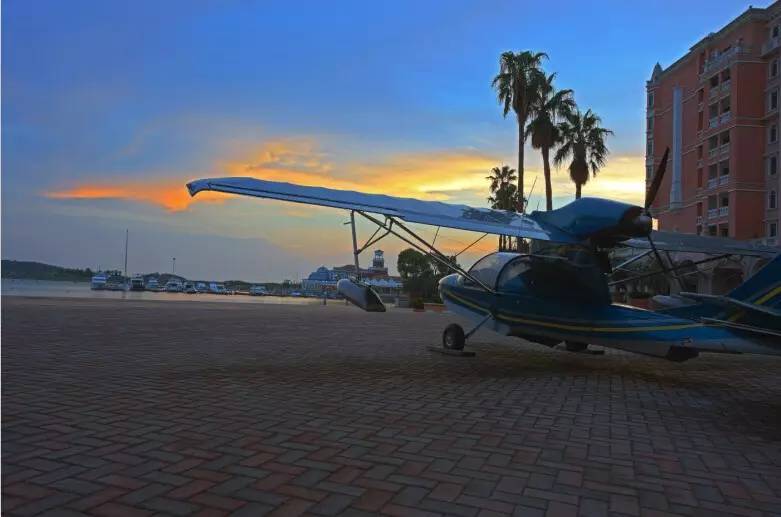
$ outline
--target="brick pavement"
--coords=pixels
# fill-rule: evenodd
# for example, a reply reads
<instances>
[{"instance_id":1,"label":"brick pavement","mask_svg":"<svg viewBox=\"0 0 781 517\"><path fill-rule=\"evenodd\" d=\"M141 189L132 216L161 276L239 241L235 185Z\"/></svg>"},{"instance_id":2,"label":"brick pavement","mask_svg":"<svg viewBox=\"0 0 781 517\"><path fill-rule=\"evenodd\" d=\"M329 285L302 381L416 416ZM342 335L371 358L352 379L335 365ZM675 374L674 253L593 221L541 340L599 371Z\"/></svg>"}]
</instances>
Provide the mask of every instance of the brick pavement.
<instances>
[{"instance_id":1,"label":"brick pavement","mask_svg":"<svg viewBox=\"0 0 781 517\"><path fill-rule=\"evenodd\" d=\"M2 510L7 515L368 515L380 513L388 515L757 515L781 512L781 360L767 357L706 355L682 365L609 350L605 357L571 354L479 332L471 345L479 354L473 360L427 353L452 315L393 310L384 314L365 314L344 305L311 306L2 298Z\"/></svg>"}]
</instances>

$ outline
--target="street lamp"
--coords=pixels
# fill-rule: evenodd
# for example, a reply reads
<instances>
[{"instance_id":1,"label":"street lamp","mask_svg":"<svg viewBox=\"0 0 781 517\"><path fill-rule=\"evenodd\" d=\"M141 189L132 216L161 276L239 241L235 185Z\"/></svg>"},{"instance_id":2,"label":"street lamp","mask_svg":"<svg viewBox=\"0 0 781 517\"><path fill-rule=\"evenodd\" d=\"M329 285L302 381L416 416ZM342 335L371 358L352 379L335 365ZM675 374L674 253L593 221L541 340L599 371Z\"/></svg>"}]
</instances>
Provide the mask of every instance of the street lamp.
<instances>
[{"instance_id":1,"label":"street lamp","mask_svg":"<svg viewBox=\"0 0 781 517\"><path fill-rule=\"evenodd\" d=\"M176 259L174 256L172 259L172 274L175 274L175 263Z\"/></svg>"}]
</instances>

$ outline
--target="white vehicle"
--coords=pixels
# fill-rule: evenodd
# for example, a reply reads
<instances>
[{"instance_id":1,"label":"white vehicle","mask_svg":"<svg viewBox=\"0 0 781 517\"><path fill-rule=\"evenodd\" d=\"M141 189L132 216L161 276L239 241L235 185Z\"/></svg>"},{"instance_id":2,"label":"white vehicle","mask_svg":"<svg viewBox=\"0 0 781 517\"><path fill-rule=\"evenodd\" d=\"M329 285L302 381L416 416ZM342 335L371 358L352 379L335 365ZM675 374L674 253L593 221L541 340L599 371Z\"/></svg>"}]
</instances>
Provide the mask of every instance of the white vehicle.
<instances>
[{"instance_id":1,"label":"white vehicle","mask_svg":"<svg viewBox=\"0 0 781 517\"><path fill-rule=\"evenodd\" d=\"M221 283L217 283L213 282L209 284L209 292L213 293L214 294L227 294L226 290L223 284Z\"/></svg>"},{"instance_id":2,"label":"white vehicle","mask_svg":"<svg viewBox=\"0 0 781 517\"><path fill-rule=\"evenodd\" d=\"M267 293L265 286L259 285L254 285L250 287L249 294L252 296L265 296Z\"/></svg>"},{"instance_id":3,"label":"white vehicle","mask_svg":"<svg viewBox=\"0 0 781 517\"><path fill-rule=\"evenodd\" d=\"M91 289L96 290L101 290L106 289L106 285L108 278L107 274L103 273L104 272L99 272L91 278Z\"/></svg>"},{"instance_id":4,"label":"white vehicle","mask_svg":"<svg viewBox=\"0 0 781 517\"><path fill-rule=\"evenodd\" d=\"M183 292L183 285L182 281L176 278L170 278L166 284L165 289L166 292Z\"/></svg>"}]
</instances>

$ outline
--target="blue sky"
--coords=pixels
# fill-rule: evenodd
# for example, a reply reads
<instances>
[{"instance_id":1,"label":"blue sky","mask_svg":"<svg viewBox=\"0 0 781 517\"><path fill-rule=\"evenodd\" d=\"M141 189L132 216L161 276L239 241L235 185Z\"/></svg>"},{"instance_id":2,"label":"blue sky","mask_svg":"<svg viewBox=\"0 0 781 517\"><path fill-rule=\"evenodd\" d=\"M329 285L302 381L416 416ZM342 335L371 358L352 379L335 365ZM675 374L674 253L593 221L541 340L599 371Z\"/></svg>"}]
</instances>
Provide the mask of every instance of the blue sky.
<instances>
[{"instance_id":1,"label":"blue sky","mask_svg":"<svg viewBox=\"0 0 781 517\"><path fill-rule=\"evenodd\" d=\"M134 272L163 271L177 255L177 270L197 278L267 280L304 275L318 265L350 262L348 234L341 224L344 214L251 200L188 204L177 197L186 179L223 175L253 165L278 177L408 195L435 196L482 206L486 194L478 181L492 164L515 163L515 121L503 119L490 85L501 51L530 49L549 53L546 70L557 72L558 86L574 89L577 102L596 111L616 134L608 143L613 157L603 175L585 187L584 194L641 199L645 82L655 62L668 65L708 32L718 29L749 6L740 2L662 2L654 6L624 2L550 4L538 2L303 2L203 1L70 2L9 0L2 5L2 256L73 266L119 266L125 227L131 231L130 269ZM573 198L563 170L554 184L557 205ZM536 152L527 151L527 190L542 167ZM454 249L473 236L454 232L446 237ZM387 244L391 256L401 247Z\"/></svg>"}]
</instances>

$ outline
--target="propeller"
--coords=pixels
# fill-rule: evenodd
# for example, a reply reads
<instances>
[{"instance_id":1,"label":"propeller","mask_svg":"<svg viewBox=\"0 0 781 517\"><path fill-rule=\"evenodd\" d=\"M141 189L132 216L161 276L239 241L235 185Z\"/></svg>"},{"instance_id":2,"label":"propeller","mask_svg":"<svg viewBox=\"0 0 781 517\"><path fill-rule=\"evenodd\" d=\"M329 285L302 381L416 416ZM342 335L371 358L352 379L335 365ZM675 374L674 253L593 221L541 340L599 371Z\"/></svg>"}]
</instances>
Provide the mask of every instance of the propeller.
<instances>
[{"instance_id":1,"label":"propeller","mask_svg":"<svg viewBox=\"0 0 781 517\"><path fill-rule=\"evenodd\" d=\"M661 161L651 182L646 192L644 207L645 213L643 217L648 219L648 227L649 229L647 237L651 248L655 256L665 275L669 277L671 272L682 289L684 287L674 269L668 268L653 241L651 236L652 218L650 208L654 201L658 193L663 178L666 171L670 147L667 147Z\"/></svg>"},{"instance_id":2,"label":"propeller","mask_svg":"<svg viewBox=\"0 0 781 517\"><path fill-rule=\"evenodd\" d=\"M651 182L646 192L644 208L645 208L646 214L650 216L650 208L654 201L661 185L662 180L666 171L666 167L669 153L669 147L667 147L661 161Z\"/></svg>"}]
</instances>

